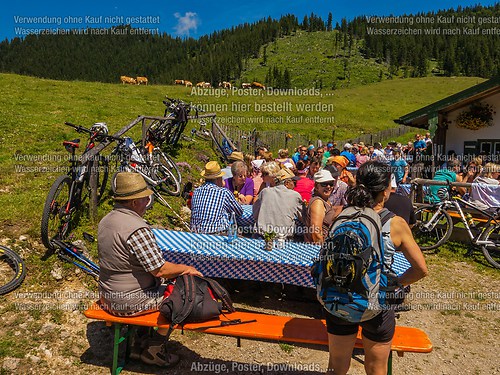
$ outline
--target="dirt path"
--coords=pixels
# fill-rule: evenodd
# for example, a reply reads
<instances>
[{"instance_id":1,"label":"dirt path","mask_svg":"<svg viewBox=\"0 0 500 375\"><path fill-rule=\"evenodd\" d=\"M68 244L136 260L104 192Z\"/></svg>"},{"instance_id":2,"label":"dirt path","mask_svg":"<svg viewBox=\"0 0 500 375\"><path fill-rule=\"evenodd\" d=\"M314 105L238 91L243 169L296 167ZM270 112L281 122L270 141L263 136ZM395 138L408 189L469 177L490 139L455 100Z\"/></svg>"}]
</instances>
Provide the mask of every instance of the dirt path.
<instances>
[{"instance_id":1,"label":"dirt path","mask_svg":"<svg viewBox=\"0 0 500 375\"><path fill-rule=\"evenodd\" d=\"M494 276L481 274L470 264L458 262L446 263L435 256L428 256L430 276L413 286L409 301L413 310L401 314L398 324L418 327L426 331L433 342L434 350L429 354L407 354L402 358L394 356L394 374L500 374L498 360L500 313L500 279ZM108 374L111 357L111 330L99 322L88 322L79 309L82 299L90 303L96 297L74 278L60 283L65 288L43 295L29 295L29 290L41 290L28 285L0 300L0 374L58 374L62 373L85 374ZM169 374L201 373L208 374L226 373L237 374L320 374L326 367L328 354L325 348L243 340L241 347L236 347L236 339L188 332L183 335L177 330L172 336L172 348L180 353L183 359L175 369L169 370ZM279 286L262 288L249 283L237 285L233 295L238 307L290 315L320 317L321 310L311 294L294 288L282 290ZM130 364L122 374L148 373L153 374L166 374L165 370L140 364ZM350 374L364 374L361 354L352 361ZM29 306L36 306L31 310L27 310Z\"/></svg>"}]
</instances>

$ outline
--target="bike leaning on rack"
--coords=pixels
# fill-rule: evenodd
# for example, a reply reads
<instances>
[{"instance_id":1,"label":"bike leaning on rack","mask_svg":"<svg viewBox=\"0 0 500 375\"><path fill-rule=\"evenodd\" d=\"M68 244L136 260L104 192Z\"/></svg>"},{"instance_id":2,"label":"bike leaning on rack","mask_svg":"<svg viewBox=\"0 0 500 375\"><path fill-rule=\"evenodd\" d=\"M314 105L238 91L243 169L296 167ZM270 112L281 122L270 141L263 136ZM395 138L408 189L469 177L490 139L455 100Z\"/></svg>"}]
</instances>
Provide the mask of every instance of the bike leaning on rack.
<instances>
[{"instance_id":1,"label":"bike leaning on rack","mask_svg":"<svg viewBox=\"0 0 500 375\"><path fill-rule=\"evenodd\" d=\"M41 223L41 238L45 248L54 249L52 242L54 238L63 240L69 232L71 224L77 213L89 197L97 204L105 192L108 175L108 159L101 155L91 158L84 163L80 162L76 154L76 149L80 147L80 138L69 141L64 141L63 145L70 154L70 168L69 173L58 177L51 187L45 202ZM72 127L79 133L85 133L90 136L82 156L95 147L96 143L109 138L107 125L103 123L95 123L90 129L66 122L65 125Z\"/></svg>"},{"instance_id":2,"label":"bike leaning on rack","mask_svg":"<svg viewBox=\"0 0 500 375\"><path fill-rule=\"evenodd\" d=\"M112 155L116 155L117 160L120 164L119 171L135 172L140 174L151 188L155 198L163 204L167 206L168 204L162 194L173 195L178 195L180 192L180 182L166 163L165 155L158 149L154 147L151 143L147 143L145 149L139 146L129 137L123 137L118 143L115 149L113 150ZM116 183L116 173L111 180L112 190L115 191Z\"/></svg>"},{"instance_id":3,"label":"bike leaning on rack","mask_svg":"<svg viewBox=\"0 0 500 375\"><path fill-rule=\"evenodd\" d=\"M500 208L493 213L481 209L457 196L450 197L447 188L440 188L437 193L441 201L437 203L420 206L415 210L415 214L417 221L412 230L414 237L422 250L427 250L436 249L447 241L451 236L453 229L453 221L448 210L453 210L459 214L459 219L463 224L472 244L480 247L487 261L495 268L500 269ZM480 214L486 218L484 222L480 222L472 218L472 216L465 214L462 207L466 207ZM472 249L466 254L470 255Z\"/></svg>"}]
</instances>

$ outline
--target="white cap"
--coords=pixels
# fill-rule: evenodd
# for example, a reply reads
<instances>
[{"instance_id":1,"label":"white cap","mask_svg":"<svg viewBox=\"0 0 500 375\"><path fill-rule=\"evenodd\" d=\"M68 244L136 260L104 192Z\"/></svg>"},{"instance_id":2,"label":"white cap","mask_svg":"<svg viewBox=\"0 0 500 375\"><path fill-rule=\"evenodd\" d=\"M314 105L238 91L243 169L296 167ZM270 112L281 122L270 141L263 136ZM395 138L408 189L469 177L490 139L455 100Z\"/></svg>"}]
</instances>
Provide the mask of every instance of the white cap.
<instances>
[{"instance_id":1,"label":"white cap","mask_svg":"<svg viewBox=\"0 0 500 375\"><path fill-rule=\"evenodd\" d=\"M252 160L251 163L253 168L259 170L262 165L265 161L264 159L254 159L256 160Z\"/></svg>"},{"instance_id":2,"label":"white cap","mask_svg":"<svg viewBox=\"0 0 500 375\"><path fill-rule=\"evenodd\" d=\"M323 182L334 181L335 179L329 171L325 169L322 169L314 174L314 182L321 183Z\"/></svg>"},{"instance_id":3,"label":"white cap","mask_svg":"<svg viewBox=\"0 0 500 375\"><path fill-rule=\"evenodd\" d=\"M349 143L345 143L344 145L344 149L351 149L352 147L353 146Z\"/></svg>"}]
</instances>

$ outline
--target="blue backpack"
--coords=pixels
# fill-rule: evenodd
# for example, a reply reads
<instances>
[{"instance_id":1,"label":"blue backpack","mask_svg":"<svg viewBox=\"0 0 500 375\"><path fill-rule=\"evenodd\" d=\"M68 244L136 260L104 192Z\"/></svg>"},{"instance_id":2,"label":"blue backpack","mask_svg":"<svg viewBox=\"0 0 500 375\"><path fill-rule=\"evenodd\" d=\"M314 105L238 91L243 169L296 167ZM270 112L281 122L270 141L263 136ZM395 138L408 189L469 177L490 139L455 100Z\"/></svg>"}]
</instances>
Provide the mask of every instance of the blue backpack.
<instances>
[{"instance_id":1,"label":"blue backpack","mask_svg":"<svg viewBox=\"0 0 500 375\"><path fill-rule=\"evenodd\" d=\"M380 215L370 208L348 207L342 211L332 225L329 234L321 248L319 258L315 260L311 272L317 291L317 298L326 310L331 314L348 322L357 323L371 319L378 315L386 305L386 292L394 289L388 287L388 277L384 264L384 250L382 234L382 224L395 215L386 209Z\"/></svg>"}]
</instances>

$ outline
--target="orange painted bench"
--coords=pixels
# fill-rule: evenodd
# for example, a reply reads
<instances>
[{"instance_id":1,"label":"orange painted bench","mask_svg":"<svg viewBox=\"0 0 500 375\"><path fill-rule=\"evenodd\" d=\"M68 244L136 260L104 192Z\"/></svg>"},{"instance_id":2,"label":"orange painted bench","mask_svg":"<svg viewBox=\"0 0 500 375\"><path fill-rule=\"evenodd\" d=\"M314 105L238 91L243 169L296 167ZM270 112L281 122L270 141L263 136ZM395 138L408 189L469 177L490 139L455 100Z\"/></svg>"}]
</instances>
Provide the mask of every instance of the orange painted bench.
<instances>
[{"instance_id":1,"label":"orange painted bench","mask_svg":"<svg viewBox=\"0 0 500 375\"><path fill-rule=\"evenodd\" d=\"M249 312L235 312L222 317L222 321L227 320L239 319L243 322L248 321L256 321L240 324L219 326L220 321L214 320L201 323L190 323L183 326L184 330L194 331L237 338L239 347L241 338L285 342L321 345L328 345L328 341L325 322L324 320L308 318L300 318ZM112 375L119 374L123 367L118 367L119 344L127 340L129 331L133 332L133 326L142 326L168 328L170 324L157 312L134 317L119 317L111 315L101 309L99 303L95 303L83 313L87 318L104 321L107 326L114 326L114 348L112 370ZM419 353L428 353L432 351L432 343L425 332L417 328L398 326L397 325L391 349L401 356L406 352ZM362 348L361 335L359 331L355 347ZM127 326L127 334L121 337L121 329L123 325ZM388 374L392 373L392 352L389 361L389 369ZM124 360L128 359L129 350L128 345Z\"/></svg>"}]
</instances>

